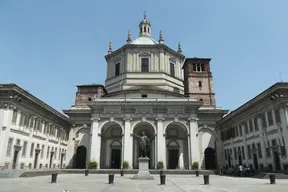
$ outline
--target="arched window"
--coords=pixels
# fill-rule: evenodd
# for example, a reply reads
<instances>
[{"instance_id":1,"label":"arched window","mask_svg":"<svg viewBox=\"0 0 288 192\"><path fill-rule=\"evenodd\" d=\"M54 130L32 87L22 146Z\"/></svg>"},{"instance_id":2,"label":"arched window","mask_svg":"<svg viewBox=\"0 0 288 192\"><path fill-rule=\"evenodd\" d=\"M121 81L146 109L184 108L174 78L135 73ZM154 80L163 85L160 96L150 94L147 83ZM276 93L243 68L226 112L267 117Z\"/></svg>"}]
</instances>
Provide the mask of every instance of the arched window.
<instances>
[{"instance_id":1,"label":"arched window","mask_svg":"<svg viewBox=\"0 0 288 192\"><path fill-rule=\"evenodd\" d=\"M144 27L144 31L146 34L146 27Z\"/></svg>"},{"instance_id":2,"label":"arched window","mask_svg":"<svg viewBox=\"0 0 288 192\"><path fill-rule=\"evenodd\" d=\"M201 88L202 88L202 82L200 80L198 83L198 87Z\"/></svg>"}]
</instances>

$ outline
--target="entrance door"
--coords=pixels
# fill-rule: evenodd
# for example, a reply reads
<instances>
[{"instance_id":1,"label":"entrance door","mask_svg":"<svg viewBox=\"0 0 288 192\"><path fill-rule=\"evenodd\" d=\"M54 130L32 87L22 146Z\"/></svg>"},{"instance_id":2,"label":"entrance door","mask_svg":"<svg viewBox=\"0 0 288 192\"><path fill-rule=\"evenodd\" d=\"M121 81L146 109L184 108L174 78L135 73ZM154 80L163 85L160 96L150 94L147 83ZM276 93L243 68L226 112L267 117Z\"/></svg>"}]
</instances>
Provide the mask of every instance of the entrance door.
<instances>
[{"instance_id":1,"label":"entrance door","mask_svg":"<svg viewBox=\"0 0 288 192\"><path fill-rule=\"evenodd\" d=\"M168 169L176 169L178 167L178 163L179 151L178 149L169 149L168 152L169 157L168 164Z\"/></svg>"},{"instance_id":2,"label":"entrance door","mask_svg":"<svg viewBox=\"0 0 288 192\"><path fill-rule=\"evenodd\" d=\"M205 156L205 169L216 169L216 163L215 150L213 148L209 147L207 148L206 148L204 152Z\"/></svg>"},{"instance_id":3,"label":"entrance door","mask_svg":"<svg viewBox=\"0 0 288 192\"><path fill-rule=\"evenodd\" d=\"M275 166L274 164L276 171L281 171L281 165L279 156L278 152L274 152L274 162Z\"/></svg>"},{"instance_id":4,"label":"entrance door","mask_svg":"<svg viewBox=\"0 0 288 192\"><path fill-rule=\"evenodd\" d=\"M39 153L35 153L34 162L34 169L37 169L38 159L38 157Z\"/></svg>"},{"instance_id":5,"label":"entrance door","mask_svg":"<svg viewBox=\"0 0 288 192\"><path fill-rule=\"evenodd\" d=\"M14 151L13 161L12 165L12 169L16 169L17 163L17 159L19 151Z\"/></svg>"},{"instance_id":6,"label":"entrance door","mask_svg":"<svg viewBox=\"0 0 288 192\"><path fill-rule=\"evenodd\" d=\"M76 163L76 169L85 169L86 167L86 155L87 151L85 146L80 146L77 148L76 155L76 159L75 157Z\"/></svg>"},{"instance_id":7,"label":"entrance door","mask_svg":"<svg viewBox=\"0 0 288 192\"><path fill-rule=\"evenodd\" d=\"M121 149L112 149L111 152L111 162L110 167L113 169L120 169L121 167Z\"/></svg>"},{"instance_id":8,"label":"entrance door","mask_svg":"<svg viewBox=\"0 0 288 192\"><path fill-rule=\"evenodd\" d=\"M257 154L253 154L253 161L255 170L258 170L259 169L258 162Z\"/></svg>"}]
</instances>

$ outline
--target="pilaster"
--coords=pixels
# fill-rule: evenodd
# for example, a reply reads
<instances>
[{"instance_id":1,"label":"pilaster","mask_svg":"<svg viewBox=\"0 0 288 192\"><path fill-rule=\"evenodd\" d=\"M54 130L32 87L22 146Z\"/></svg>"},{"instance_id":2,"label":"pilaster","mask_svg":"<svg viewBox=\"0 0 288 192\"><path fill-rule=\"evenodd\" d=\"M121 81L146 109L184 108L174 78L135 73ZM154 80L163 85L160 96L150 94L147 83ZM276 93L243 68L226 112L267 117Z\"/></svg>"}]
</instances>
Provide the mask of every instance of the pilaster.
<instances>
[{"instance_id":1,"label":"pilaster","mask_svg":"<svg viewBox=\"0 0 288 192\"><path fill-rule=\"evenodd\" d=\"M191 158L191 163L196 162L198 162L200 166L201 162L199 162L200 158L199 144L198 133L198 119L194 117L191 118L188 118L189 122L190 139L191 155L189 158Z\"/></svg>"},{"instance_id":2,"label":"pilaster","mask_svg":"<svg viewBox=\"0 0 288 192\"><path fill-rule=\"evenodd\" d=\"M131 133L131 120L133 120L129 117L125 117L123 120L125 121L124 136L124 161L128 161L130 168L132 168L133 160L133 138L130 133Z\"/></svg>"},{"instance_id":3,"label":"pilaster","mask_svg":"<svg viewBox=\"0 0 288 192\"><path fill-rule=\"evenodd\" d=\"M156 166L159 161L162 161L164 165L164 168L166 168L166 144L164 136L164 131L163 122L165 119L161 117L157 118L156 117L157 125L157 134L156 141L157 139L156 149L157 153L156 162Z\"/></svg>"},{"instance_id":4,"label":"pilaster","mask_svg":"<svg viewBox=\"0 0 288 192\"><path fill-rule=\"evenodd\" d=\"M90 161L95 161L97 162L99 166L98 167L100 166L100 162L101 144L101 134L98 134L100 129L99 124L100 118L91 118L91 129L90 136L91 134L90 155Z\"/></svg>"}]
</instances>

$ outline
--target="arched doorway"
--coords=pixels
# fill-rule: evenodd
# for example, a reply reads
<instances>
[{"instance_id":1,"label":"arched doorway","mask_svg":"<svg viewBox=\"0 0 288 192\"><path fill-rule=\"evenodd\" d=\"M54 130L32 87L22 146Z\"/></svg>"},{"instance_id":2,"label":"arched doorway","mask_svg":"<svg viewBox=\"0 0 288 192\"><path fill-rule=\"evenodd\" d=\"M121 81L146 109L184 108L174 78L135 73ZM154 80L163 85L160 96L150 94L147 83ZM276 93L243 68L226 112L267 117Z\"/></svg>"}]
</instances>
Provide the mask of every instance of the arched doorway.
<instances>
[{"instance_id":1,"label":"arched doorway","mask_svg":"<svg viewBox=\"0 0 288 192\"><path fill-rule=\"evenodd\" d=\"M79 146L76 151L76 155L75 162L76 160L75 167L77 169L85 169L86 167L86 158L87 150L85 146Z\"/></svg>"},{"instance_id":2,"label":"arched doorway","mask_svg":"<svg viewBox=\"0 0 288 192\"><path fill-rule=\"evenodd\" d=\"M214 149L210 147L209 147L207 148L206 148L204 152L205 156L205 169L216 169L216 154Z\"/></svg>"},{"instance_id":3,"label":"arched doorway","mask_svg":"<svg viewBox=\"0 0 288 192\"><path fill-rule=\"evenodd\" d=\"M166 161L167 169L180 169L189 168L188 144L188 138L187 129L184 124L173 122L168 125L166 129Z\"/></svg>"},{"instance_id":4,"label":"arched doorway","mask_svg":"<svg viewBox=\"0 0 288 192\"><path fill-rule=\"evenodd\" d=\"M109 169L119 169L121 168L122 160L122 129L120 125L116 122L108 122L102 126L101 133L101 149L100 164L100 168Z\"/></svg>"},{"instance_id":5,"label":"arched doorway","mask_svg":"<svg viewBox=\"0 0 288 192\"><path fill-rule=\"evenodd\" d=\"M170 141L167 145L168 159L167 168L170 169L174 169L178 168L178 163L180 158L179 157L179 153L180 149L179 151L180 146L177 141Z\"/></svg>"},{"instance_id":6,"label":"arched doorway","mask_svg":"<svg viewBox=\"0 0 288 192\"><path fill-rule=\"evenodd\" d=\"M139 136L143 136L143 131L147 137L148 137L150 142L150 146L148 150L147 155L149 158L150 159L149 166L150 169L155 169L155 132L153 127L150 123L144 122L142 122L134 126L133 133ZM138 169L138 159L140 155L140 152L139 147L140 141L138 137L133 137L133 167L134 169Z\"/></svg>"}]
</instances>

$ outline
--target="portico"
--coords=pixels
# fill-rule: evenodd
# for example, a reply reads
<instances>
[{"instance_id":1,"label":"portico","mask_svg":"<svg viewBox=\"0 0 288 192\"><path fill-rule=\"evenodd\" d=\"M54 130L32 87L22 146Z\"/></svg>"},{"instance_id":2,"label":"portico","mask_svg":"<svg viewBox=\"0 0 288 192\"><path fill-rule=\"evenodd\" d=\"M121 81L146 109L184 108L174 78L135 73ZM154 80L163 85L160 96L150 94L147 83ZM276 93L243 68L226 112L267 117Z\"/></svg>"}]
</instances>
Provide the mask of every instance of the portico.
<instances>
[{"instance_id":1,"label":"portico","mask_svg":"<svg viewBox=\"0 0 288 192\"><path fill-rule=\"evenodd\" d=\"M138 168L139 146L139 142L138 138L134 137L134 134L140 134L143 130L150 140L151 146L147 156L150 158L150 168L155 169L159 161L163 162L166 168L174 169L178 168L182 169L190 167L192 161L199 161L199 145L195 144L199 142L197 135L193 135L198 131L192 129L198 129L196 113L201 104L193 99L186 98L170 99L161 100L163 99L105 99L96 99L88 104L92 111L91 128L91 152L90 161L95 161L100 162L100 168L120 168L125 160L129 163L130 168ZM191 118L196 121L191 124L190 122ZM157 113L154 111L160 111Z\"/></svg>"}]
</instances>

